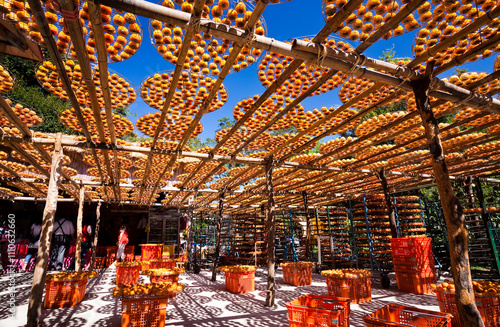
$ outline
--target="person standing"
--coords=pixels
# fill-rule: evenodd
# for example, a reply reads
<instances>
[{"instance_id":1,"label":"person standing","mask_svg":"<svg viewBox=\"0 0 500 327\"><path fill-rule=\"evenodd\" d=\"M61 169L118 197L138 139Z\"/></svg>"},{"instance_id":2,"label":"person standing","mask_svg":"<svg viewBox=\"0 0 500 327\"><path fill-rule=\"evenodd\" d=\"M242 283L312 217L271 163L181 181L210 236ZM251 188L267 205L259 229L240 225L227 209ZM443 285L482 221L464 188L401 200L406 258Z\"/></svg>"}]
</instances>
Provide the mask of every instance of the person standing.
<instances>
[{"instance_id":1,"label":"person standing","mask_svg":"<svg viewBox=\"0 0 500 327\"><path fill-rule=\"evenodd\" d=\"M82 229L82 233L81 254L81 265L82 269L85 265L85 261L89 262L90 260L89 255L87 252L91 249L92 243L92 237L93 233L92 230L92 226L89 224L85 224Z\"/></svg>"},{"instance_id":2,"label":"person standing","mask_svg":"<svg viewBox=\"0 0 500 327\"><path fill-rule=\"evenodd\" d=\"M42 217L37 217L31 226L30 231L30 235L29 240L30 242L28 246L28 252L26 256L22 267L22 271L26 271L26 269L29 265L29 263L32 257L36 257L38 249L40 242L40 237L42 226Z\"/></svg>"},{"instance_id":3,"label":"person standing","mask_svg":"<svg viewBox=\"0 0 500 327\"><path fill-rule=\"evenodd\" d=\"M69 247L72 238L75 233L73 223L65 218L58 216L57 220L54 224L53 243L53 249L51 257L51 265L52 269L62 270L63 266L64 256L66 251Z\"/></svg>"},{"instance_id":4,"label":"person standing","mask_svg":"<svg viewBox=\"0 0 500 327\"><path fill-rule=\"evenodd\" d=\"M119 232L118 240L117 244L118 248L116 256L117 259L119 263L120 262L125 259L125 252L126 244L127 246L129 240L128 237L127 229L126 225L122 225Z\"/></svg>"}]
</instances>

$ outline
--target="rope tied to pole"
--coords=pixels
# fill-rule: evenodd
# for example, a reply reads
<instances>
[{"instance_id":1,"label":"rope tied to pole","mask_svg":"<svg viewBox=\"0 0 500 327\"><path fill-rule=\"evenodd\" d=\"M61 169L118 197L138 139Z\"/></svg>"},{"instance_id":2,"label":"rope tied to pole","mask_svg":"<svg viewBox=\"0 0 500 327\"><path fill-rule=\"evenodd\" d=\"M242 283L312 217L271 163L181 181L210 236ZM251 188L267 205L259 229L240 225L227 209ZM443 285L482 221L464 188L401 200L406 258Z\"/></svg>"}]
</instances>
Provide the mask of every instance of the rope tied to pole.
<instances>
[{"instance_id":1,"label":"rope tied to pole","mask_svg":"<svg viewBox=\"0 0 500 327\"><path fill-rule=\"evenodd\" d=\"M326 59L328 51L326 46L322 44L317 44L318 46L318 52L317 57L314 61L310 62L311 67L315 68L320 67L322 67L325 59Z\"/></svg>"},{"instance_id":2,"label":"rope tied to pole","mask_svg":"<svg viewBox=\"0 0 500 327\"><path fill-rule=\"evenodd\" d=\"M58 0L51 0L50 2L53 7L56 11L59 11L62 15L65 21L76 22L80 19L79 13L79 9L77 5L74 10L68 10L62 9L60 4Z\"/></svg>"},{"instance_id":3,"label":"rope tied to pole","mask_svg":"<svg viewBox=\"0 0 500 327\"><path fill-rule=\"evenodd\" d=\"M461 106L465 103L471 100L475 96L474 92L470 91L469 95L467 97L456 103L457 106Z\"/></svg>"},{"instance_id":4,"label":"rope tied to pole","mask_svg":"<svg viewBox=\"0 0 500 327\"><path fill-rule=\"evenodd\" d=\"M257 37L255 33L255 26L250 30L246 30L246 34L245 38L244 47L248 48L249 49L251 48L254 41L256 41Z\"/></svg>"},{"instance_id":5,"label":"rope tied to pole","mask_svg":"<svg viewBox=\"0 0 500 327\"><path fill-rule=\"evenodd\" d=\"M366 56L353 52L353 54L356 58L356 60L353 64L350 69L347 73L347 75L353 75L361 68L358 66L362 66L364 65L366 60Z\"/></svg>"}]
</instances>

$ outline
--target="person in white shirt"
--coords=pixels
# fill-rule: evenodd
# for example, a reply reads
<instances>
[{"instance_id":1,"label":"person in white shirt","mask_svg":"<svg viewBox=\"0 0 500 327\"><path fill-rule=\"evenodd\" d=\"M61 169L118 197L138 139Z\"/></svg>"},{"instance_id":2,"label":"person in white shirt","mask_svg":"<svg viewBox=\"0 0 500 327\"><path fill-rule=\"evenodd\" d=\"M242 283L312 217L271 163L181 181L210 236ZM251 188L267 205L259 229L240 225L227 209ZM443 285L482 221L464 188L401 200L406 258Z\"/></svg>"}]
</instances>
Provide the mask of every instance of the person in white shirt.
<instances>
[{"instance_id":1,"label":"person in white shirt","mask_svg":"<svg viewBox=\"0 0 500 327\"><path fill-rule=\"evenodd\" d=\"M71 239L75 232L75 230L72 222L66 218L58 217L57 221L54 223L53 232L53 236L52 240L53 244L53 249L51 257L51 265L52 269L62 270L64 257L66 251L69 247Z\"/></svg>"}]
</instances>

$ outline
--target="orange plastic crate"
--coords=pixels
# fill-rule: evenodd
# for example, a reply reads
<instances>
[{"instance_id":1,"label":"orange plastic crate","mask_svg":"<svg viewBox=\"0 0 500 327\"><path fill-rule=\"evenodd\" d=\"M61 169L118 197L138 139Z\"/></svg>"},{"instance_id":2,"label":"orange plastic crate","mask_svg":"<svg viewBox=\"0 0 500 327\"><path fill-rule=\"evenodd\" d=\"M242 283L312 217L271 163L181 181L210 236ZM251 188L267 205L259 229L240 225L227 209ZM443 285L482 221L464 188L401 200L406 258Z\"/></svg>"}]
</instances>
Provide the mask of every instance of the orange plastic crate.
<instances>
[{"instance_id":1,"label":"orange plastic crate","mask_svg":"<svg viewBox=\"0 0 500 327\"><path fill-rule=\"evenodd\" d=\"M420 271L428 269L435 269L435 261L432 255L431 256L415 258L407 257L393 257L394 269L397 270L416 271Z\"/></svg>"},{"instance_id":2,"label":"orange plastic crate","mask_svg":"<svg viewBox=\"0 0 500 327\"><path fill-rule=\"evenodd\" d=\"M486 327L500 327L500 297L482 297L476 296L475 298L477 307L481 315L483 321ZM444 312L447 312L453 315L452 322L452 327L461 327L459 316L455 300L455 293L446 292L435 290L440 310Z\"/></svg>"},{"instance_id":3,"label":"orange plastic crate","mask_svg":"<svg viewBox=\"0 0 500 327\"><path fill-rule=\"evenodd\" d=\"M255 271L251 271L247 272L241 272L237 273L231 272L225 272L225 286L227 290L233 293L242 293L253 292L255 289Z\"/></svg>"},{"instance_id":4,"label":"orange plastic crate","mask_svg":"<svg viewBox=\"0 0 500 327\"><path fill-rule=\"evenodd\" d=\"M106 247L106 267L108 267L116 260L116 256L117 248L116 246L110 246Z\"/></svg>"},{"instance_id":5,"label":"orange plastic crate","mask_svg":"<svg viewBox=\"0 0 500 327\"><path fill-rule=\"evenodd\" d=\"M116 284L119 285L129 285L134 284L138 282L140 270L141 266L136 266L134 267L116 267Z\"/></svg>"},{"instance_id":6,"label":"orange plastic crate","mask_svg":"<svg viewBox=\"0 0 500 327\"><path fill-rule=\"evenodd\" d=\"M327 288L329 296L336 296L344 298L349 298L353 304L357 303L361 303L371 301L371 276L367 277L355 278L336 278L326 277Z\"/></svg>"},{"instance_id":7,"label":"orange plastic crate","mask_svg":"<svg viewBox=\"0 0 500 327\"><path fill-rule=\"evenodd\" d=\"M151 261L149 267L149 269L171 269L175 268L175 261L163 261L157 262Z\"/></svg>"},{"instance_id":8,"label":"orange plastic crate","mask_svg":"<svg viewBox=\"0 0 500 327\"><path fill-rule=\"evenodd\" d=\"M302 296L295 300L287 304L289 325L291 327L334 326L345 327L349 327L350 305L351 299L326 296L308 294Z\"/></svg>"},{"instance_id":9,"label":"orange plastic crate","mask_svg":"<svg viewBox=\"0 0 500 327\"><path fill-rule=\"evenodd\" d=\"M391 239L392 257L413 257L418 256L425 255L430 253L432 256L432 247L431 238L427 237L410 237L406 238L395 238Z\"/></svg>"},{"instance_id":10,"label":"orange plastic crate","mask_svg":"<svg viewBox=\"0 0 500 327\"><path fill-rule=\"evenodd\" d=\"M139 246L141 246L141 250L142 260L143 260L147 261L153 259L160 258L162 257L162 253L163 245L161 244L143 244Z\"/></svg>"},{"instance_id":11,"label":"orange plastic crate","mask_svg":"<svg viewBox=\"0 0 500 327\"><path fill-rule=\"evenodd\" d=\"M151 275L150 278L150 282L152 283L171 282L178 282L179 275L177 274L173 275Z\"/></svg>"},{"instance_id":12,"label":"orange plastic crate","mask_svg":"<svg viewBox=\"0 0 500 327\"><path fill-rule=\"evenodd\" d=\"M312 284L312 266L293 267L283 266L283 275L284 283L296 286L304 286Z\"/></svg>"},{"instance_id":13,"label":"orange plastic crate","mask_svg":"<svg viewBox=\"0 0 500 327\"><path fill-rule=\"evenodd\" d=\"M85 296L85 292L88 279L81 279L83 280L67 281L46 281L45 285L46 287L46 291L44 301L44 308L54 308L69 307L74 306L83 300Z\"/></svg>"},{"instance_id":14,"label":"orange plastic crate","mask_svg":"<svg viewBox=\"0 0 500 327\"><path fill-rule=\"evenodd\" d=\"M451 327L451 322L452 316L446 313L430 311L412 307L408 307L394 304L389 304L374 312L368 315L363 317L363 319L367 327L380 327L403 326L426 327Z\"/></svg>"},{"instance_id":15,"label":"orange plastic crate","mask_svg":"<svg viewBox=\"0 0 500 327\"><path fill-rule=\"evenodd\" d=\"M165 327L166 311L168 301L168 297L141 297L137 298L122 298L122 327Z\"/></svg>"},{"instance_id":16,"label":"orange plastic crate","mask_svg":"<svg viewBox=\"0 0 500 327\"><path fill-rule=\"evenodd\" d=\"M430 292L430 284L435 283L437 277L434 269L429 269L419 272L395 271L398 288L399 291L417 294L424 294Z\"/></svg>"}]
</instances>

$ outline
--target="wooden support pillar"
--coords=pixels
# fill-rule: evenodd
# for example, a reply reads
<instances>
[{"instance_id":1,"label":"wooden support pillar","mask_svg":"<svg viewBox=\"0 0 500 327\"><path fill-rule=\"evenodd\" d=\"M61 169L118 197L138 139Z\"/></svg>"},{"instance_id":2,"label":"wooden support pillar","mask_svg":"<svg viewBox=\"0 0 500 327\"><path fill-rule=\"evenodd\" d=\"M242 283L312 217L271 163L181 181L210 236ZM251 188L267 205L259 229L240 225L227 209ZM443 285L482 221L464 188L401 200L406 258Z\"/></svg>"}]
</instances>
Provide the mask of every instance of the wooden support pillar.
<instances>
[{"instance_id":1,"label":"wooden support pillar","mask_svg":"<svg viewBox=\"0 0 500 327\"><path fill-rule=\"evenodd\" d=\"M46 203L43 214L43 222L40 237L40 244L38 249L38 253L35 264L32 287L28 305L27 322L28 327L40 326L41 322L39 320L41 313L44 287L48 264L49 254L53 230L54 219L57 208L57 203L59 186L61 174L61 164L63 156L63 150L61 145L62 137L62 133L57 133L52 159Z\"/></svg>"},{"instance_id":2,"label":"wooden support pillar","mask_svg":"<svg viewBox=\"0 0 500 327\"><path fill-rule=\"evenodd\" d=\"M389 218L391 233L392 238L398 238L398 233L396 220L395 209L389 193L389 189L385 172L385 168L383 168L376 174L382 186Z\"/></svg>"},{"instance_id":3,"label":"wooden support pillar","mask_svg":"<svg viewBox=\"0 0 500 327\"><path fill-rule=\"evenodd\" d=\"M304 190L302 193L304 205L304 209L306 221L306 238L305 261L308 261L310 257L311 237L311 227L309 214L308 207L307 194Z\"/></svg>"},{"instance_id":4,"label":"wooden support pillar","mask_svg":"<svg viewBox=\"0 0 500 327\"><path fill-rule=\"evenodd\" d=\"M192 252L193 234L193 208L190 206L187 211L187 226L188 230L187 237L186 251L187 253L187 270L191 269L191 265L193 260Z\"/></svg>"},{"instance_id":5,"label":"wooden support pillar","mask_svg":"<svg viewBox=\"0 0 500 327\"><path fill-rule=\"evenodd\" d=\"M217 221L216 230L216 244L212 268L212 276L211 281L215 283L216 279L217 264L220 251L220 246L221 240L220 242L221 227L223 211L223 207L224 191L222 191L219 196L219 216Z\"/></svg>"},{"instance_id":6,"label":"wooden support pillar","mask_svg":"<svg viewBox=\"0 0 500 327\"><path fill-rule=\"evenodd\" d=\"M446 221L450 251L451 266L451 270L455 285L456 290L455 295L456 303L462 326L474 327L477 326L484 326L481 316L476 306L472 283L470 268L468 248L468 232L466 228L465 219L461 205L453 190L443 152L443 148L439 134L439 127L431 107L428 94L430 82L430 77L433 67L433 62L428 62L426 74L423 78L411 81L412 86L415 97L418 112L422 120L432 159L432 165L441 201L443 213Z\"/></svg>"},{"instance_id":7,"label":"wooden support pillar","mask_svg":"<svg viewBox=\"0 0 500 327\"><path fill-rule=\"evenodd\" d=\"M275 217L275 203L272 177L273 167L273 156L271 155L266 162L265 174L266 178L266 191L268 198L266 210L267 247L268 267L267 290L266 295L266 306L273 307L275 303L275 236L276 232Z\"/></svg>"},{"instance_id":8,"label":"wooden support pillar","mask_svg":"<svg viewBox=\"0 0 500 327\"><path fill-rule=\"evenodd\" d=\"M98 202L96 210L96 225L94 235L94 240L92 243L92 254L91 263L89 269L89 271L93 271L95 263L96 251L96 249L98 241L99 230L100 224L100 214L101 202Z\"/></svg>"},{"instance_id":9,"label":"wooden support pillar","mask_svg":"<svg viewBox=\"0 0 500 327\"><path fill-rule=\"evenodd\" d=\"M82 238L82 223L83 217L84 195L84 189L83 185L80 186L79 199L79 204L77 218L77 237L75 255L75 271L79 272L80 270L81 272L81 252L82 244L81 246Z\"/></svg>"}]
</instances>

